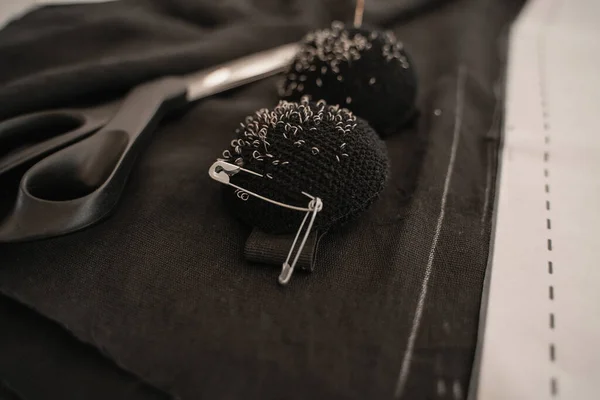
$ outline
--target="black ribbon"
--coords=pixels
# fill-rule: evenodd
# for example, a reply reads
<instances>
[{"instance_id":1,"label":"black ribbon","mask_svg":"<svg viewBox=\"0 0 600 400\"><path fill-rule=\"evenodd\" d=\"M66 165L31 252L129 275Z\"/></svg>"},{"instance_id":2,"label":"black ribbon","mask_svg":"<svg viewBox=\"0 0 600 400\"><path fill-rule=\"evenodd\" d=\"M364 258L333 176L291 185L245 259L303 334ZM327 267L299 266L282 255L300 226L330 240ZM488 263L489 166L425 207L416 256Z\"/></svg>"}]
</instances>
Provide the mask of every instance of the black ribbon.
<instances>
[{"instance_id":1,"label":"black ribbon","mask_svg":"<svg viewBox=\"0 0 600 400\"><path fill-rule=\"evenodd\" d=\"M251 233L246 242L244 250L244 257L251 262L281 266L287 258L295 236L294 234L278 235L268 234L254 228ZM309 236L297 262L296 268L309 272L312 271L316 260L319 241L322 235L317 232L312 232Z\"/></svg>"}]
</instances>

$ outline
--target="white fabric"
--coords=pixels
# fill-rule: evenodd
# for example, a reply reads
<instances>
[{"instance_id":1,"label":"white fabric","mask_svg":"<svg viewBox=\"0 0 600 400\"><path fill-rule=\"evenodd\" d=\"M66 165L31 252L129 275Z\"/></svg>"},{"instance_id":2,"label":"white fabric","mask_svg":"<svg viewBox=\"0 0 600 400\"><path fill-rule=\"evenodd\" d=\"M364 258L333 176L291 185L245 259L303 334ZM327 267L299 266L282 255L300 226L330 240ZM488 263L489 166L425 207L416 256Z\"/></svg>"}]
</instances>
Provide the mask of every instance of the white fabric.
<instances>
[{"instance_id":1,"label":"white fabric","mask_svg":"<svg viewBox=\"0 0 600 400\"><path fill-rule=\"evenodd\" d=\"M596 0L535 0L528 5L511 30L508 71L505 132L501 163L495 236L484 330L477 396L480 400L520 399L600 399L600 235L600 136L598 132L598 101L600 97L600 24L600 2Z\"/></svg>"}]
</instances>

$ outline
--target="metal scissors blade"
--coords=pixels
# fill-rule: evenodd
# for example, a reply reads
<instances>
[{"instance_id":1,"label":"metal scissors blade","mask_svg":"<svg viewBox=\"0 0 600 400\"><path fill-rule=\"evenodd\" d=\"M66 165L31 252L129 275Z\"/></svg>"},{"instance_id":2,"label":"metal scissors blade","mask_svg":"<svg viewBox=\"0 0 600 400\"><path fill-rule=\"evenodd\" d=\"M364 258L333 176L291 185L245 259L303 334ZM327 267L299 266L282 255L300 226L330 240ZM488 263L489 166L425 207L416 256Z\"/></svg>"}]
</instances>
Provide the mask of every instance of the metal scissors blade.
<instances>
[{"instance_id":1,"label":"metal scissors blade","mask_svg":"<svg viewBox=\"0 0 600 400\"><path fill-rule=\"evenodd\" d=\"M188 83L188 90L187 95L188 101L192 101L266 78L284 71L289 65L299 50L299 44L292 43L251 55L242 58L204 71L184 76L184 78Z\"/></svg>"}]
</instances>

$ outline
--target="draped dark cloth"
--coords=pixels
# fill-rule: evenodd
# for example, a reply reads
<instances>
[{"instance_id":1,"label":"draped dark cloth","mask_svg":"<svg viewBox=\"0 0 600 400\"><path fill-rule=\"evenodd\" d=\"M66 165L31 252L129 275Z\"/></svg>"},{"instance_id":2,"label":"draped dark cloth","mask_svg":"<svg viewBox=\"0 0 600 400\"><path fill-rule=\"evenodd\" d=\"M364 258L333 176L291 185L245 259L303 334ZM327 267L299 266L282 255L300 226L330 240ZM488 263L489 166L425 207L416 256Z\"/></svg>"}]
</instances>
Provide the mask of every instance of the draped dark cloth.
<instances>
[{"instance_id":1,"label":"draped dark cloth","mask_svg":"<svg viewBox=\"0 0 600 400\"><path fill-rule=\"evenodd\" d=\"M488 255L502 112L506 42L509 26L523 4L520 0L393 1L367 0L365 23L394 31L412 57L418 74L420 115L413 125L386 139L392 171L384 193L366 214L350 225L322 237L313 273L297 272L287 288L276 286L277 268L244 261L243 251L250 229L231 216L221 202L221 187L209 178L206 170L231 140L236 126L248 113L277 104L276 77L198 102L164 121L136 163L116 212L106 221L75 234L31 243L0 245L0 333L0 389L28 399L161 398L168 395L184 399L301 399L466 398L475 351L480 303ZM43 109L94 103L119 96L140 82L164 75L185 73L300 39L310 29L328 26L332 20L352 21L353 1L342 0L135 0L91 5L45 6L8 25L0 34L0 118ZM16 189L11 181L0 183L0 215L8 212Z\"/></svg>"}]
</instances>

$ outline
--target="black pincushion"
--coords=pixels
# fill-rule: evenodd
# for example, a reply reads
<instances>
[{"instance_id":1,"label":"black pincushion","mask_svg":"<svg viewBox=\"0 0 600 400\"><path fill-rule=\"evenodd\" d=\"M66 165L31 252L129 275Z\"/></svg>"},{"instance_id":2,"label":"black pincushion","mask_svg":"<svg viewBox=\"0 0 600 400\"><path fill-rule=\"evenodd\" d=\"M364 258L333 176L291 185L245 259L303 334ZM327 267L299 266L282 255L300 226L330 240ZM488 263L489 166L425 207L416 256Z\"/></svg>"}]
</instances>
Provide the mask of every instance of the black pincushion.
<instances>
[{"instance_id":1,"label":"black pincushion","mask_svg":"<svg viewBox=\"0 0 600 400\"><path fill-rule=\"evenodd\" d=\"M267 198L295 206L307 207L311 199L301 192L321 198L323 206L315 221L315 229L323 231L347 221L362 212L373 202L384 187L388 171L388 160L385 145L369 125L346 109L328 105L323 101L314 104L304 97L299 103L282 101L272 110L262 109L246 119L236 131L237 137L223 153L223 160L263 175L263 178L241 171L231 177L231 183ZM267 202L226 186L224 190L225 202L232 212L243 221L268 233L295 233L305 215L302 211L290 210Z\"/></svg>"},{"instance_id":2,"label":"black pincushion","mask_svg":"<svg viewBox=\"0 0 600 400\"><path fill-rule=\"evenodd\" d=\"M311 100L325 99L329 104L338 104L349 109L358 116L367 120L382 137L398 131L414 115L417 90L416 77L412 63L402 45L391 32L353 28L346 29L342 23L335 21L330 29L317 30L305 36L300 50L280 86L280 94L285 100L296 101L305 95L310 96Z\"/></svg>"}]
</instances>

